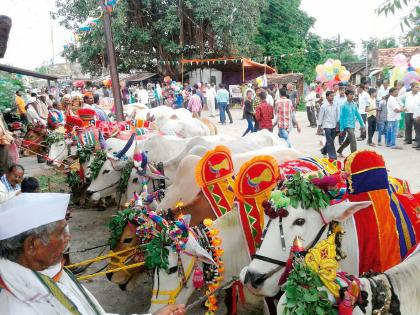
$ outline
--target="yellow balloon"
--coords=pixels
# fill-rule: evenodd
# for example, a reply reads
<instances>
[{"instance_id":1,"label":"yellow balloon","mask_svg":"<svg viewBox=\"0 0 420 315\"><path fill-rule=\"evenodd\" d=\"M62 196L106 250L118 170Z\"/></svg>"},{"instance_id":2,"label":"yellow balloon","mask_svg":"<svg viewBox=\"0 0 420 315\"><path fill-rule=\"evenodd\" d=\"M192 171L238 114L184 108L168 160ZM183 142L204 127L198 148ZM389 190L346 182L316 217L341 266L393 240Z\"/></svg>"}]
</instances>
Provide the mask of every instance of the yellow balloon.
<instances>
[{"instance_id":1,"label":"yellow balloon","mask_svg":"<svg viewBox=\"0 0 420 315\"><path fill-rule=\"evenodd\" d=\"M338 68L341 67L341 61L337 59L336 61L335 59L333 63L334 67L334 68Z\"/></svg>"},{"instance_id":2,"label":"yellow balloon","mask_svg":"<svg viewBox=\"0 0 420 315\"><path fill-rule=\"evenodd\" d=\"M323 74L324 70L324 65L320 64L316 66L316 70L315 68L317 74Z\"/></svg>"}]
</instances>

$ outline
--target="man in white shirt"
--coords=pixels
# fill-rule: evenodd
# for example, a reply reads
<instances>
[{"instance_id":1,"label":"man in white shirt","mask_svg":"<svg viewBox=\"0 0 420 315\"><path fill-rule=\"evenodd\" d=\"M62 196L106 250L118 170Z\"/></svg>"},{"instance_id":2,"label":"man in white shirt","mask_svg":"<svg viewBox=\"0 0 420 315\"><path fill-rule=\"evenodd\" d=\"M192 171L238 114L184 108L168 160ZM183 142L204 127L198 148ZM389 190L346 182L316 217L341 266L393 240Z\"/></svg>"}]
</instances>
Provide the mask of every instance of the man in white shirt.
<instances>
[{"instance_id":1,"label":"man in white shirt","mask_svg":"<svg viewBox=\"0 0 420 315\"><path fill-rule=\"evenodd\" d=\"M264 89L264 90L266 93L266 100L269 105L274 107L274 99L270 93L269 93L268 89Z\"/></svg>"},{"instance_id":2,"label":"man in white shirt","mask_svg":"<svg viewBox=\"0 0 420 315\"><path fill-rule=\"evenodd\" d=\"M147 90L142 86L140 86L138 93L139 102L144 105L148 105L149 103L149 95Z\"/></svg>"},{"instance_id":3,"label":"man in white shirt","mask_svg":"<svg viewBox=\"0 0 420 315\"><path fill-rule=\"evenodd\" d=\"M389 92L390 94L387 103L387 130L386 139L387 139L386 143L387 147L391 147L393 149L402 149L402 147L396 145L396 141L398 129L399 120L401 119L401 113L405 111L400 105L397 99L398 93L398 88L391 88Z\"/></svg>"},{"instance_id":4,"label":"man in white shirt","mask_svg":"<svg viewBox=\"0 0 420 315\"><path fill-rule=\"evenodd\" d=\"M63 315L77 314L82 315L103 315L107 314L92 294L72 275L62 267L63 252L70 240L70 235L65 217L69 203L70 195L57 193L23 193L0 204L0 285L2 289L0 293L0 315L54 315L58 314ZM183 305L169 305L158 311L153 315L185 315L185 309Z\"/></svg>"},{"instance_id":5,"label":"man in white shirt","mask_svg":"<svg viewBox=\"0 0 420 315\"><path fill-rule=\"evenodd\" d=\"M335 137L338 130L338 124L340 113L338 106L333 101L334 95L334 91L326 91L326 100L322 106L321 106L318 118L318 133L324 130L326 141L325 146L321 150L321 154L325 155L328 154L328 159L337 159L337 154L335 149L334 142Z\"/></svg>"},{"instance_id":6,"label":"man in white shirt","mask_svg":"<svg viewBox=\"0 0 420 315\"><path fill-rule=\"evenodd\" d=\"M389 84L388 80L384 80L382 84L378 90L377 96L377 100L379 101L386 97L389 93Z\"/></svg>"},{"instance_id":7,"label":"man in white shirt","mask_svg":"<svg viewBox=\"0 0 420 315\"><path fill-rule=\"evenodd\" d=\"M366 86L365 84L360 84L357 89L358 93L358 109L364 123L366 124L367 115L365 111L365 107L369 106L369 101L370 97L367 91ZM363 141L366 137L366 132L361 129L360 137L356 140L360 141Z\"/></svg>"},{"instance_id":8,"label":"man in white shirt","mask_svg":"<svg viewBox=\"0 0 420 315\"><path fill-rule=\"evenodd\" d=\"M305 98L307 114L307 117L310 125L308 127L316 128L316 116L315 114L316 110L315 106L316 98L316 91L315 93L316 84L311 84L309 89L310 89L308 93Z\"/></svg>"},{"instance_id":9,"label":"man in white shirt","mask_svg":"<svg viewBox=\"0 0 420 315\"><path fill-rule=\"evenodd\" d=\"M208 110L209 108L210 117L215 117L215 105L216 91L214 83L211 83L211 85L208 85L206 93L206 99Z\"/></svg>"},{"instance_id":10,"label":"man in white shirt","mask_svg":"<svg viewBox=\"0 0 420 315\"><path fill-rule=\"evenodd\" d=\"M337 104L338 110L340 110L342 104L343 105L347 100L347 98L345 94L345 86L339 86L338 95L335 95L333 101L336 106ZM344 142L346 134L345 133L343 134L340 133L338 139L338 141L340 145Z\"/></svg>"},{"instance_id":11,"label":"man in white shirt","mask_svg":"<svg viewBox=\"0 0 420 315\"><path fill-rule=\"evenodd\" d=\"M420 102L419 85L417 82L412 82L410 86L411 86L411 91L406 93L405 98L405 102L404 106L406 110L405 113L405 138L404 142L407 144L412 144L412 135L414 123L414 116L413 118L415 108L417 107Z\"/></svg>"}]
</instances>

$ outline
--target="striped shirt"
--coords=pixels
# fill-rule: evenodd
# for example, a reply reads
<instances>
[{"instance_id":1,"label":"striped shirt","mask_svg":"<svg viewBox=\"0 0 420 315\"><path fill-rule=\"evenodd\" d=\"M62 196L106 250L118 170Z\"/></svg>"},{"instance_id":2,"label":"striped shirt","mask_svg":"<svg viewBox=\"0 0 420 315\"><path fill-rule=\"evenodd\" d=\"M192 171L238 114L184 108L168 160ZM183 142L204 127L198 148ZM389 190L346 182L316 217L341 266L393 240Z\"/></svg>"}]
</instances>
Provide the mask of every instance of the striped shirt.
<instances>
[{"instance_id":1,"label":"striped shirt","mask_svg":"<svg viewBox=\"0 0 420 315\"><path fill-rule=\"evenodd\" d=\"M277 101L276 106L278 110L278 128L288 130L290 126L292 119L293 105L291 100L287 98L282 97Z\"/></svg>"},{"instance_id":2,"label":"striped shirt","mask_svg":"<svg viewBox=\"0 0 420 315\"><path fill-rule=\"evenodd\" d=\"M21 189L20 185L18 184L14 187L11 185L7 178L6 174L4 174L0 179L0 180L6 188L7 191L10 192L17 191Z\"/></svg>"}]
</instances>

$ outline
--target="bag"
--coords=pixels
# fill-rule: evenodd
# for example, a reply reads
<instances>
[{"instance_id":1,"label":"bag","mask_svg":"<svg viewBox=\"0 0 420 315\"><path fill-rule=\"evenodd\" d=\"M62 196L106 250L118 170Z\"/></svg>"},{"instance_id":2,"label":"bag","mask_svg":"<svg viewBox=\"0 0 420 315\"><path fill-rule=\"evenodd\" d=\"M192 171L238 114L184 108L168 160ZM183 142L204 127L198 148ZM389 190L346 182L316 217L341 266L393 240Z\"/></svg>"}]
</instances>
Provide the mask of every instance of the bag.
<instances>
[{"instance_id":1,"label":"bag","mask_svg":"<svg viewBox=\"0 0 420 315\"><path fill-rule=\"evenodd\" d=\"M15 142L12 142L10 146L9 145L9 150L8 154L10 162L14 164L18 164L19 156L19 151L17 146Z\"/></svg>"}]
</instances>

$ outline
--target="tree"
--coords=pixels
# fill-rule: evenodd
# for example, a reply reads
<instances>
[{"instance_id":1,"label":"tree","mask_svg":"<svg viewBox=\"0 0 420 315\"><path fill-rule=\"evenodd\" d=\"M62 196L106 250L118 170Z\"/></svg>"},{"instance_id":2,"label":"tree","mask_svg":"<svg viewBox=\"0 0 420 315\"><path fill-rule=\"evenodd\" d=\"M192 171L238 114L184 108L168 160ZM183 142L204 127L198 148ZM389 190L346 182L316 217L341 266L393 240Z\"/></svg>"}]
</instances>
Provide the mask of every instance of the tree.
<instances>
[{"instance_id":1,"label":"tree","mask_svg":"<svg viewBox=\"0 0 420 315\"><path fill-rule=\"evenodd\" d=\"M112 27L114 44L117 55L118 69L124 73L134 69L139 69L168 74L176 77L180 68L178 63L181 57L195 58L228 56L235 55L249 55L255 52L251 41L257 30L257 24L259 20L259 13L265 3L258 0L222 0L210 1L188 0L127 0L118 2L112 13ZM68 47L64 52L64 56L71 61L78 61L84 71L94 74L99 74L103 68L107 66L102 24L98 23L90 32L79 33L79 39L77 43ZM76 31L88 16L99 15L97 0L56 0L57 11L52 13L53 18L59 20L60 24L69 29Z\"/></svg>"},{"instance_id":2,"label":"tree","mask_svg":"<svg viewBox=\"0 0 420 315\"><path fill-rule=\"evenodd\" d=\"M276 65L280 73L293 72L302 72L308 80L315 76L314 69L321 59L320 48L321 50L321 39L316 35L309 33L309 29L313 26L315 19L309 16L304 12L299 9L301 1L269 0L267 6L262 10L260 23L258 29L258 33L255 38L255 43L261 52L263 56L275 56L273 64Z\"/></svg>"},{"instance_id":3,"label":"tree","mask_svg":"<svg viewBox=\"0 0 420 315\"><path fill-rule=\"evenodd\" d=\"M376 9L377 14L380 15L382 14L386 16L390 13L394 15L396 11L404 8L408 9L408 13L401 19L400 24L401 28L403 31L407 29L412 30L420 28L420 7L418 4L418 0L386 0L383 4Z\"/></svg>"},{"instance_id":4,"label":"tree","mask_svg":"<svg viewBox=\"0 0 420 315\"><path fill-rule=\"evenodd\" d=\"M342 62L355 62L359 60L358 56L355 52L355 43L350 40L345 39L338 45L337 39L333 38L329 39L324 39L322 42L322 46L324 53L323 59L327 59L329 58L334 59L338 59Z\"/></svg>"},{"instance_id":5,"label":"tree","mask_svg":"<svg viewBox=\"0 0 420 315\"><path fill-rule=\"evenodd\" d=\"M0 110L4 110L6 108L12 107L14 104L15 92L18 90L23 90L24 86L22 82L14 75L4 72L0 72Z\"/></svg>"}]
</instances>

